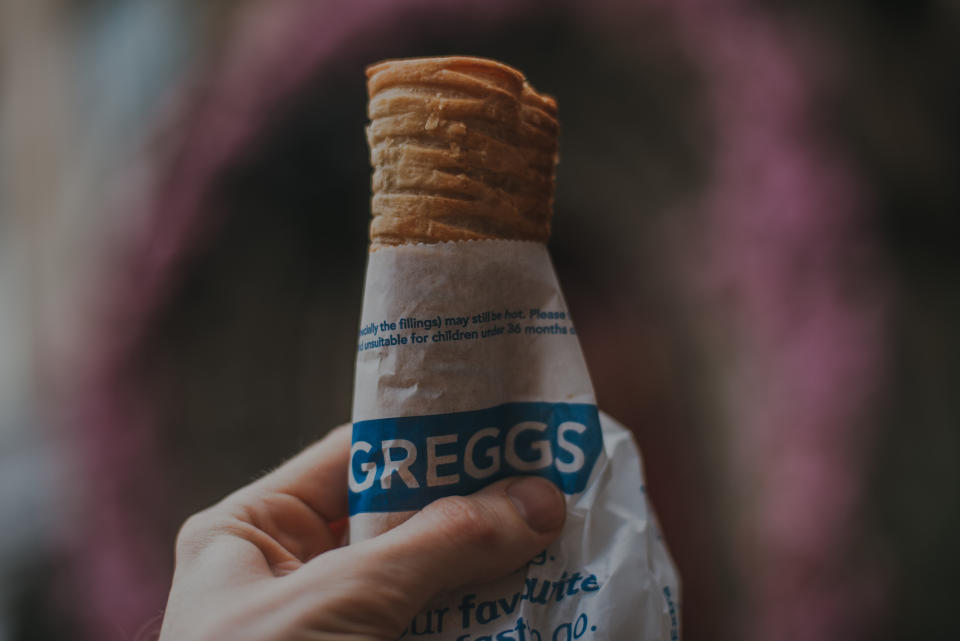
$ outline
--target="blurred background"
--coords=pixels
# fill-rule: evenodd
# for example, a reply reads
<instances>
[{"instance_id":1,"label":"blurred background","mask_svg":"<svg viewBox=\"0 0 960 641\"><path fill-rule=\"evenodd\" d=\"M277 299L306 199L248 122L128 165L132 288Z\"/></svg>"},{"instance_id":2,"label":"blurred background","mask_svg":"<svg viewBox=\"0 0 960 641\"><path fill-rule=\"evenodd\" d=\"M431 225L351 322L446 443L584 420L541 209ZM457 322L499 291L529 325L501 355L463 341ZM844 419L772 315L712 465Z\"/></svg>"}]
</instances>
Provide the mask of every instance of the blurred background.
<instances>
[{"instance_id":1,"label":"blurred background","mask_svg":"<svg viewBox=\"0 0 960 641\"><path fill-rule=\"evenodd\" d=\"M793 1L699 0L573 1L6 0L0 14L0 641L155 639L172 569L172 540L183 519L288 457L348 418L370 205L363 66L383 58L458 53L494 57L522 69L537 88L558 97L563 128L552 252L604 409L634 429L644 455L649 490L683 579L683 635L690 640L956 639L960 526L960 287L960 5L949 0Z\"/></svg>"}]
</instances>

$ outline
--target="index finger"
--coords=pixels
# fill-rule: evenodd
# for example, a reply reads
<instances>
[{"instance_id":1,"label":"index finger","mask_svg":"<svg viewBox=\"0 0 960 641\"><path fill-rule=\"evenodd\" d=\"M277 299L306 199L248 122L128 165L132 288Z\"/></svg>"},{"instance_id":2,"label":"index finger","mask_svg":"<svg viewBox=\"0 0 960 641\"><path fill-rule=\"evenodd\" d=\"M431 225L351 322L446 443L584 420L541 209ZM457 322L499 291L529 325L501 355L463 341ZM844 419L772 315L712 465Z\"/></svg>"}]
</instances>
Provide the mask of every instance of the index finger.
<instances>
[{"instance_id":1,"label":"index finger","mask_svg":"<svg viewBox=\"0 0 960 641\"><path fill-rule=\"evenodd\" d=\"M336 427L322 439L310 446L278 468L237 492L237 494L269 492L290 495L303 502L328 523L342 519L348 515L348 500L347 469L352 431L350 423Z\"/></svg>"}]
</instances>

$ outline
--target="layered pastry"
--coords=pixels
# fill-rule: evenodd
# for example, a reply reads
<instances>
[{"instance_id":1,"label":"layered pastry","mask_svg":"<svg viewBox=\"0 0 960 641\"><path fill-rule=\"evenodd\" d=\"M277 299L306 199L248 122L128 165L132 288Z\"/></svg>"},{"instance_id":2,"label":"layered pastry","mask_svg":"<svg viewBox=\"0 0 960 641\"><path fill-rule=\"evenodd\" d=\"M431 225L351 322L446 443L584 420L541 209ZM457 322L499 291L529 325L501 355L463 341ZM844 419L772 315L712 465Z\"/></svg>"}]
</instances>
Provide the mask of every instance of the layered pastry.
<instances>
[{"instance_id":1,"label":"layered pastry","mask_svg":"<svg viewBox=\"0 0 960 641\"><path fill-rule=\"evenodd\" d=\"M371 251L386 245L487 239L548 240L552 215L558 132L556 100L533 89L520 71L493 60L458 56L452 57L388 60L367 68L370 122L367 131L373 169L372 192Z\"/></svg>"}]
</instances>

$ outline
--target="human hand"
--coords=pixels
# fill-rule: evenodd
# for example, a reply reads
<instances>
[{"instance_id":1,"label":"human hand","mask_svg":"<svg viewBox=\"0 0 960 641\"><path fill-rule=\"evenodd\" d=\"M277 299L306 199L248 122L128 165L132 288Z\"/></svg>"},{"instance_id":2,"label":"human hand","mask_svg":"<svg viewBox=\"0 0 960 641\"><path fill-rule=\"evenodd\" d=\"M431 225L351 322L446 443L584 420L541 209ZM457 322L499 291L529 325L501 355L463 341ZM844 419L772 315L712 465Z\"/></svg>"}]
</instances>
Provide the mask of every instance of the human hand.
<instances>
[{"instance_id":1,"label":"human hand","mask_svg":"<svg viewBox=\"0 0 960 641\"><path fill-rule=\"evenodd\" d=\"M437 594L465 585L493 580L521 567L556 538L566 516L562 494L549 482L534 476L502 480L469 497L444 497L395 528L368 541L341 547L342 524L348 512L347 472L350 428L344 425L276 470L187 520L176 541L176 569L159 641L395 641L418 612Z\"/></svg>"}]
</instances>

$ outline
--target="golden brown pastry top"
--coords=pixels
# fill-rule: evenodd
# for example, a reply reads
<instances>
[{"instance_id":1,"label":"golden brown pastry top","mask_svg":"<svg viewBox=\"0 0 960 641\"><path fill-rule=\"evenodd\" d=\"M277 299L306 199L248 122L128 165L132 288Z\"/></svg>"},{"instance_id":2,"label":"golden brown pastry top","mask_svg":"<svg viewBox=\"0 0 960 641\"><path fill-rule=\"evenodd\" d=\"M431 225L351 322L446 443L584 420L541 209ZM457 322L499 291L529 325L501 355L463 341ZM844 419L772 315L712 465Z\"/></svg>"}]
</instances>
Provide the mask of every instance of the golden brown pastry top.
<instances>
[{"instance_id":1,"label":"golden brown pastry top","mask_svg":"<svg viewBox=\"0 0 960 641\"><path fill-rule=\"evenodd\" d=\"M370 124L366 130L373 164L371 247L411 243L495 238L545 241L549 236L553 200L558 131L557 108L554 98L537 93L518 70L492 60L469 57L442 57L383 61L367 68Z\"/></svg>"}]
</instances>

